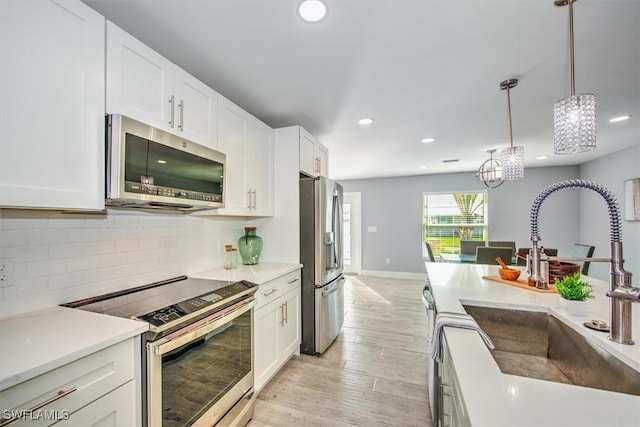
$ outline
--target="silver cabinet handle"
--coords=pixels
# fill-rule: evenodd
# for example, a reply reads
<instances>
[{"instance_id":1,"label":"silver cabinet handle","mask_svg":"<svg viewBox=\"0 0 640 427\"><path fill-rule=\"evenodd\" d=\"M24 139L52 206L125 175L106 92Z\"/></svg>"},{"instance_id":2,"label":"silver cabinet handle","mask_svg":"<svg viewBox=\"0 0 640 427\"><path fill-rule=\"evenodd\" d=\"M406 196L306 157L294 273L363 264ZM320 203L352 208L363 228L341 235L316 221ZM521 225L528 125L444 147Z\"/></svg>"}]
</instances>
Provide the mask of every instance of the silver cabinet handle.
<instances>
[{"instance_id":1,"label":"silver cabinet handle","mask_svg":"<svg viewBox=\"0 0 640 427\"><path fill-rule=\"evenodd\" d=\"M178 105L179 113L179 122L178 127L180 131L184 131L184 103L181 99Z\"/></svg>"},{"instance_id":2,"label":"silver cabinet handle","mask_svg":"<svg viewBox=\"0 0 640 427\"><path fill-rule=\"evenodd\" d=\"M280 326L284 326L285 322L285 305L284 303L280 305L281 315Z\"/></svg>"},{"instance_id":3,"label":"silver cabinet handle","mask_svg":"<svg viewBox=\"0 0 640 427\"><path fill-rule=\"evenodd\" d=\"M287 281L288 284L291 284L295 282L300 280L299 276L294 278Z\"/></svg>"},{"instance_id":4,"label":"silver cabinet handle","mask_svg":"<svg viewBox=\"0 0 640 427\"><path fill-rule=\"evenodd\" d=\"M247 192L248 196L247 208L250 209L252 208L252 191L250 188Z\"/></svg>"},{"instance_id":5,"label":"silver cabinet handle","mask_svg":"<svg viewBox=\"0 0 640 427\"><path fill-rule=\"evenodd\" d=\"M285 301L284 304L284 323L288 324L288 301Z\"/></svg>"},{"instance_id":6,"label":"silver cabinet handle","mask_svg":"<svg viewBox=\"0 0 640 427\"><path fill-rule=\"evenodd\" d=\"M54 402L67 396L76 391L77 391L77 387L73 387L65 391L60 390L56 395L43 402L42 402L31 408L25 412L30 413L36 412L40 409ZM18 416L13 416L12 418L5 419L0 422L0 427L4 427L20 419Z\"/></svg>"},{"instance_id":7,"label":"silver cabinet handle","mask_svg":"<svg viewBox=\"0 0 640 427\"><path fill-rule=\"evenodd\" d=\"M169 99L170 115L169 124L171 128L174 128L174 95L170 95L172 96Z\"/></svg>"},{"instance_id":8,"label":"silver cabinet handle","mask_svg":"<svg viewBox=\"0 0 640 427\"><path fill-rule=\"evenodd\" d=\"M278 292L278 288L275 288L269 291L270 292L266 292L262 295L265 297L269 296L277 292Z\"/></svg>"},{"instance_id":9,"label":"silver cabinet handle","mask_svg":"<svg viewBox=\"0 0 640 427\"><path fill-rule=\"evenodd\" d=\"M254 189L253 190L253 204L252 206L255 211L256 207L256 198L257 200L256 191L258 190Z\"/></svg>"}]
</instances>

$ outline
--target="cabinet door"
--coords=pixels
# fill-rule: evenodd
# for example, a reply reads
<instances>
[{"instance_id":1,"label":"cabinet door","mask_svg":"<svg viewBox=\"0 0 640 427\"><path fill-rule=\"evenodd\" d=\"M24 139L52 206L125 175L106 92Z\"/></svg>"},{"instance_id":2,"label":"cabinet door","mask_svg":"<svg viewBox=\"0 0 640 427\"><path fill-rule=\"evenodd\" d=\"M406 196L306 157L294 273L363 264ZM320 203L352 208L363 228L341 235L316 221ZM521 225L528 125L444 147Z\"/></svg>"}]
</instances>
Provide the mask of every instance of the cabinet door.
<instances>
[{"instance_id":1,"label":"cabinet door","mask_svg":"<svg viewBox=\"0 0 640 427\"><path fill-rule=\"evenodd\" d=\"M255 311L254 354L255 389L259 391L277 370L279 366L279 344L278 332L280 328L282 302L279 299L270 303Z\"/></svg>"},{"instance_id":2,"label":"cabinet door","mask_svg":"<svg viewBox=\"0 0 640 427\"><path fill-rule=\"evenodd\" d=\"M253 215L268 216L272 216L273 212L274 160L273 156L274 148L274 130L251 115L247 122L246 161L246 172L247 190L251 192L250 197L250 210Z\"/></svg>"},{"instance_id":3,"label":"cabinet door","mask_svg":"<svg viewBox=\"0 0 640 427\"><path fill-rule=\"evenodd\" d=\"M175 93L175 120L179 135L187 139L217 150L217 112L218 94L212 89L189 74L181 70L176 70L174 83Z\"/></svg>"},{"instance_id":4,"label":"cabinet door","mask_svg":"<svg viewBox=\"0 0 640 427\"><path fill-rule=\"evenodd\" d=\"M288 292L282 299L284 320L280 329L281 334L280 345L280 360L282 364L286 360L293 354L299 350L301 334L300 323L301 323L300 314L300 287Z\"/></svg>"},{"instance_id":5,"label":"cabinet door","mask_svg":"<svg viewBox=\"0 0 640 427\"><path fill-rule=\"evenodd\" d=\"M328 149L323 145L317 142L316 149L316 156L318 164L318 174L321 176L328 177L328 164L329 156Z\"/></svg>"},{"instance_id":6,"label":"cabinet door","mask_svg":"<svg viewBox=\"0 0 640 427\"><path fill-rule=\"evenodd\" d=\"M108 427L131 426L140 425L136 420L135 399L131 399L135 394L135 384L133 380L129 382L104 396L74 413L70 415L69 419L56 424L57 427L77 426L98 427Z\"/></svg>"},{"instance_id":7,"label":"cabinet door","mask_svg":"<svg viewBox=\"0 0 640 427\"><path fill-rule=\"evenodd\" d=\"M315 152L315 140L312 135L302 128L300 128L300 171L314 177L318 175L318 171L317 160Z\"/></svg>"},{"instance_id":8,"label":"cabinet door","mask_svg":"<svg viewBox=\"0 0 640 427\"><path fill-rule=\"evenodd\" d=\"M107 84L106 107L107 113L112 114L120 113L161 129L176 132L177 128L174 106L176 100L173 94L173 75L174 65L169 61L141 42L112 23L107 21Z\"/></svg>"},{"instance_id":9,"label":"cabinet door","mask_svg":"<svg viewBox=\"0 0 640 427\"><path fill-rule=\"evenodd\" d=\"M0 62L3 68L0 77L0 206L37 208L102 210L104 204L104 18L79 1L47 1L31 2L2 0L0 4Z\"/></svg>"},{"instance_id":10,"label":"cabinet door","mask_svg":"<svg viewBox=\"0 0 640 427\"><path fill-rule=\"evenodd\" d=\"M224 177L225 207L217 212L221 214L249 214L249 193L245 189L245 161L246 119L247 113L224 97L220 96L218 108L218 146L220 151L226 154L226 160Z\"/></svg>"}]
</instances>

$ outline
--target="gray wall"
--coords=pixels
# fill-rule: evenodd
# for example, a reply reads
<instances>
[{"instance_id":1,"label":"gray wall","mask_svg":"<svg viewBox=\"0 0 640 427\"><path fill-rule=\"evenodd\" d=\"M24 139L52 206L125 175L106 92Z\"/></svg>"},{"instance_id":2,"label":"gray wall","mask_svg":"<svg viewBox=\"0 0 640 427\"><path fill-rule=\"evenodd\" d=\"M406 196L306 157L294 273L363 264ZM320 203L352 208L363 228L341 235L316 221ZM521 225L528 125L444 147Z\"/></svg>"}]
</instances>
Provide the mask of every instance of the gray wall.
<instances>
[{"instance_id":1,"label":"gray wall","mask_svg":"<svg viewBox=\"0 0 640 427\"><path fill-rule=\"evenodd\" d=\"M471 172L404 177L341 181L345 192L362 192L362 270L397 272L424 273L421 232L422 216L421 200L423 193L469 191L481 190L487 188L475 178ZM507 182L497 188L489 190L489 237L493 240L515 240L518 246L529 246L529 214L531 203L542 189L557 181L577 178L578 166L535 168L525 170L526 177L523 181ZM567 253L573 243L578 241L580 235L578 217L573 215L558 215L559 212L574 212L579 203L579 191L550 195L541 211L539 229L543 246L557 247L561 253ZM377 227L377 232L368 232L368 227ZM387 258L391 261L388 265Z\"/></svg>"},{"instance_id":2,"label":"gray wall","mask_svg":"<svg viewBox=\"0 0 640 427\"><path fill-rule=\"evenodd\" d=\"M579 167L579 174L580 178L596 182L606 187L613 192L620 204L621 213L624 219L624 199L623 184L625 180L640 177L640 144L584 164ZM595 257L609 257L609 240L608 212L605 201L597 193L587 190L580 190L580 242L596 246ZM640 285L640 221L623 221L621 225L625 268L634 274L632 283L636 286ZM609 264L597 263L592 263L588 274L608 281Z\"/></svg>"}]
</instances>

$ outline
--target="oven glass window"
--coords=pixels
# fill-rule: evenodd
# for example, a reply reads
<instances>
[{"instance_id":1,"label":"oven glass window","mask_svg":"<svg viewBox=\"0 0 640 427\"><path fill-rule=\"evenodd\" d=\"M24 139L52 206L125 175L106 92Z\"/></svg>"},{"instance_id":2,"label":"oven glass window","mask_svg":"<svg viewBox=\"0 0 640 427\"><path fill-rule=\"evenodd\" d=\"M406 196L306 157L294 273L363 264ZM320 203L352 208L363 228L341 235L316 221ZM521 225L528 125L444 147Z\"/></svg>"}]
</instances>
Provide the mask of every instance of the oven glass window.
<instances>
[{"instance_id":1,"label":"oven glass window","mask_svg":"<svg viewBox=\"0 0 640 427\"><path fill-rule=\"evenodd\" d=\"M252 370L251 329L251 310L250 310L203 337L163 355L162 360L162 407L163 427L183 426L190 425L198 419L236 384Z\"/></svg>"},{"instance_id":2,"label":"oven glass window","mask_svg":"<svg viewBox=\"0 0 640 427\"><path fill-rule=\"evenodd\" d=\"M222 194L223 165L217 162L130 134L126 134L125 161L125 182L138 183L196 192L215 194Z\"/></svg>"}]
</instances>

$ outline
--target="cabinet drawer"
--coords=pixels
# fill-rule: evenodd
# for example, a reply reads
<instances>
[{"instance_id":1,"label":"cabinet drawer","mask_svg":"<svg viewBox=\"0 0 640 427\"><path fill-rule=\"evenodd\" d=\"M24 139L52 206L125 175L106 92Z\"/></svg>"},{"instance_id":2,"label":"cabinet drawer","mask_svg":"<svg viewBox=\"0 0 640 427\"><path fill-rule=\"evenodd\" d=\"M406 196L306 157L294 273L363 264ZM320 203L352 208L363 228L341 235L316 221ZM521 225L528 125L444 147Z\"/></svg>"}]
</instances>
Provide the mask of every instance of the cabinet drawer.
<instances>
[{"instance_id":1,"label":"cabinet drawer","mask_svg":"<svg viewBox=\"0 0 640 427\"><path fill-rule=\"evenodd\" d=\"M281 296L288 291L294 288L299 287L301 283L300 276L300 269L268 282L261 285L255 295L256 300L256 304L255 308L258 309Z\"/></svg>"},{"instance_id":2,"label":"cabinet drawer","mask_svg":"<svg viewBox=\"0 0 640 427\"><path fill-rule=\"evenodd\" d=\"M135 400L131 397L135 395L135 385L133 380L132 380L101 398L76 412L70 415L68 419L56 424L56 427L74 427L78 426L87 427L108 427L135 426L141 423L136 422Z\"/></svg>"},{"instance_id":3,"label":"cabinet drawer","mask_svg":"<svg viewBox=\"0 0 640 427\"><path fill-rule=\"evenodd\" d=\"M50 425L59 420L72 417L74 412L134 378L134 339L129 339L106 349L85 357L5 390L0 393L0 400L4 411L0 417L20 416L20 420L10 424L11 427L22 426L41 426ZM59 396L59 398L42 407L30 416L27 410L39 407L42 403ZM19 416L21 410L26 412Z\"/></svg>"}]
</instances>

